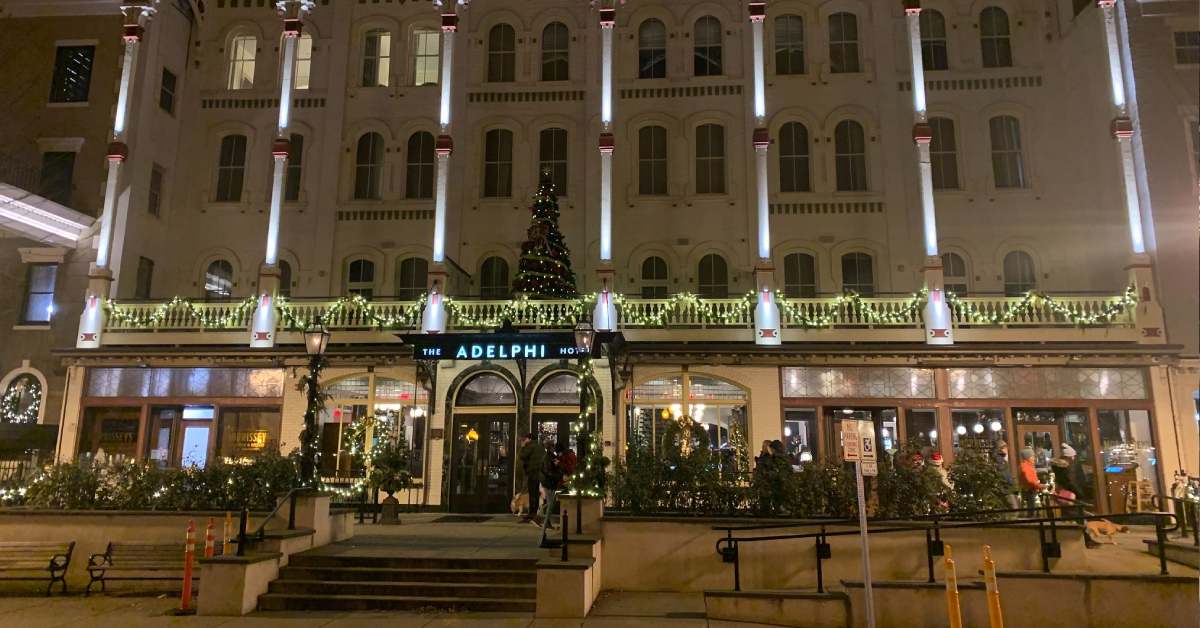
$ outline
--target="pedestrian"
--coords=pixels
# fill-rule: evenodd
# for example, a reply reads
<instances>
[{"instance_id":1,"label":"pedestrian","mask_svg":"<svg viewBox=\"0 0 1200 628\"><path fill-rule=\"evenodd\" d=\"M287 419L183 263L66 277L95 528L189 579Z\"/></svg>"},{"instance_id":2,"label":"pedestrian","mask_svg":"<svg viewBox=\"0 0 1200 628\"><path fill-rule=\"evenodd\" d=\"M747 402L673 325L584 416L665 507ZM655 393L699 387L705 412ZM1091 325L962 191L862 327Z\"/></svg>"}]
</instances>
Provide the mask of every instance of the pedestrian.
<instances>
[{"instance_id":1,"label":"pedestrian","mask_svg":"<svg viewBox=\"0 0 1200 628\"><path fill-rule=\"evenodd\" d=\"M772 453L771 450L771 440L763 440L761 445L760 452L755 458L755 470L764 469L769 465Z\"/></svg>"},{"instance_id":2,"label":"pedestrian","mask_svg":"<svg viewBox=\"0 0 1200 628\"><path fill-rule=\"evenodd\" d=\"M540 503L540 491L545 453L544 447L533 439L532 435L527 432L521 435L521 448L518 455L520 463L519 467L524 475L528 501L527 510L520 520L524 522L531 521L538 510Z\"/></svg>"},{"instance_id":3,"label":"pedestrian","mask_svg":"<svg viewBox=\"0 0 1200 628\"><path fill-rule=\"evenodd\" d=\"M1016 489L1011 467L1008 456L1008 447L1006 442L1000 441L994 454L994 463L997 470L1004 479L1006 490L1005 498L1009 509L1016 511L1020 508L1019 501L1016 494Z\"/></svg>"},{"instance_id":4,"label":"pedestrian","mask_svg":"<svg viewBox=\"0 0 1200 628\"><path fill-rule=\"evenodd\" d=\"M543 467L542 488L545 494L544 514L534 520L542 527L544 540L546 530L555 528L551 523L551 518L557 505L557 493L562 488L564 477L561 465L561 459L565 449L561 444L551 448L548 442L545 446L547 455L544 460Z\"/></svg>"},{"instance_id":5,"label":"pedestrian","mask_svg":"<svg viewBox=\"0 0 1200 628\"><path fill-rule=\"evenodd\" d=\"M1026 516L1034 517L1037 506L1037 495L1044 489L1044 485L1039 481L1034 463L1035 453L1031 447L1024 447L1020 453L1021 458L1018 479L1021 495Z\"/></svg>"}]
</instances>

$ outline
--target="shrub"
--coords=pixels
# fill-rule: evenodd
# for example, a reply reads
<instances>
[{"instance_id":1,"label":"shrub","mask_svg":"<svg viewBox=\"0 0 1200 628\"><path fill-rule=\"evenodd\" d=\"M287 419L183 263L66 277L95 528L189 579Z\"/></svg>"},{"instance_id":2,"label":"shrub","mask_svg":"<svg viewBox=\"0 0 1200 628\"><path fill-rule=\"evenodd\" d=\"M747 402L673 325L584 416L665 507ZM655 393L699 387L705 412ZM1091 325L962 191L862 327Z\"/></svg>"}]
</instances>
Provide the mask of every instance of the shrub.
<instances>
[{"instance_id":1,"label":"shrub","mask_svg":"<svg viewBox=\"0 0 1200 628\"><path fill-rule=\"evenodd\" d=\"M950 511L957 513L971 514L987 510L994 510L1010 508L1006 497L1013 489L1002 472L989 455L974 450L964 449L956 455L955 462L949 467L949 478L954 487L949 500Z\"/></svg>"}]
</instances>

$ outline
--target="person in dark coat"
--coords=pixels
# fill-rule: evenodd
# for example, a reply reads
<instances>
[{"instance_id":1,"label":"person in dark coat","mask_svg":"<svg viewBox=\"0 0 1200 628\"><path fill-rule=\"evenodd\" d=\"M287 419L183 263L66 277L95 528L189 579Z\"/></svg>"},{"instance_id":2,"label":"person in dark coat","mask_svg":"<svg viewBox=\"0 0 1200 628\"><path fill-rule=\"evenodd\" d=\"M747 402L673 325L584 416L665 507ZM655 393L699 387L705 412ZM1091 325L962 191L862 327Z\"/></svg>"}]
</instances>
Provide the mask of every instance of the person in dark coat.
<instances>
[{"instance_id":1,"label":"person in dark coat","mask_svg":"<svg viewBox=\"0 0 1200 628\"><path fill-rule=\"evenodd\" d=\"M543 475L543 467L545 459L545 451L543 446L534 440L530 433L524 433L521 438L521 448L518 455L521 469L524 475L529 498L528 512L521 519L522 523L531 521L538 511L540 504L540 488Z\"/></svg>"}]
</instances>

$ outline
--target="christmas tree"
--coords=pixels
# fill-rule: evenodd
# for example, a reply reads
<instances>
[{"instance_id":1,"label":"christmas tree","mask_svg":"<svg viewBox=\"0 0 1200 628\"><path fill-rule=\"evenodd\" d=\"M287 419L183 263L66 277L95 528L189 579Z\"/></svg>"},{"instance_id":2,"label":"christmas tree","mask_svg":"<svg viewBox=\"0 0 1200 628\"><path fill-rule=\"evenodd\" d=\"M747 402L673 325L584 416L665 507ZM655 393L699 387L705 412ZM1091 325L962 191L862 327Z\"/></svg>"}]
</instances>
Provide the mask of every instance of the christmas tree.
<instances>
[{"instance_id":1,"label":"christmas tree","mask_svg":"<svg viewBox=\"0 0 1200 628\"><path fill-rule=\"evenodd\" d=\"M534 196L531 208L532 220L522 251L514 284L514 292L535 298L571 298L577 295L574 274L571 267L569 252L558 224L559 212L557 200L550 172L545 169L541 174L538 190Z\"/></svg>"}]
</instances>

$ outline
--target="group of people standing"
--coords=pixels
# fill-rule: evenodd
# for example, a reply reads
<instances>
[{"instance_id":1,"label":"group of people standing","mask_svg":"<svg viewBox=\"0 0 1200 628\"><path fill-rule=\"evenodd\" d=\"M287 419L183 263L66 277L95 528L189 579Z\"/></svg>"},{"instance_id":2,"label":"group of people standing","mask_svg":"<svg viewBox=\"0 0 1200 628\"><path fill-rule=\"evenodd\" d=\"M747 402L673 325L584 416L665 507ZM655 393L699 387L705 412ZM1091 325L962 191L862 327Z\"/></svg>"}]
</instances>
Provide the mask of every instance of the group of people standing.
<instances>
[{"instance_id":1,"label":"group of people standing","mask_svg":"<svg viewBox=\"0 0 1200 628\"><path fill-rule=\"evenodd\" d=\"M1043 482L1036 465L1037 453L1033 448L1025 447L1020 452L1019 474L1017 480L1020 497L1020 506L1013 504L1013 508L1023 507L1027 515L1032 515L1038 506L1037 495L1052 491L1056 505L1069 506L1075 504L1087 489L1088 479L1075 449L1069 444L1062 444L1061 456L1050 460L1050 482ZM1002 444L1005 460L1007 455L1007 447Z\"/></svg>"},{"instance_id":2,"label":"group of people standing","mask_svg":"<svg viewBox=\"0 0 1200 628\"><path fill-rule=\"evenodd\" d=\"M516 484L518 492L512 503L512 511L521 517L521 522L532 522L542 527L543 531L553 528L551 520L557 501L557 493L565 487L567 478L574 474L577 466L577 456L573 450L562 443L540 442L529 432L521 435L521 445L518 453L517 478Z\"/></svg>"}]
</instances>

